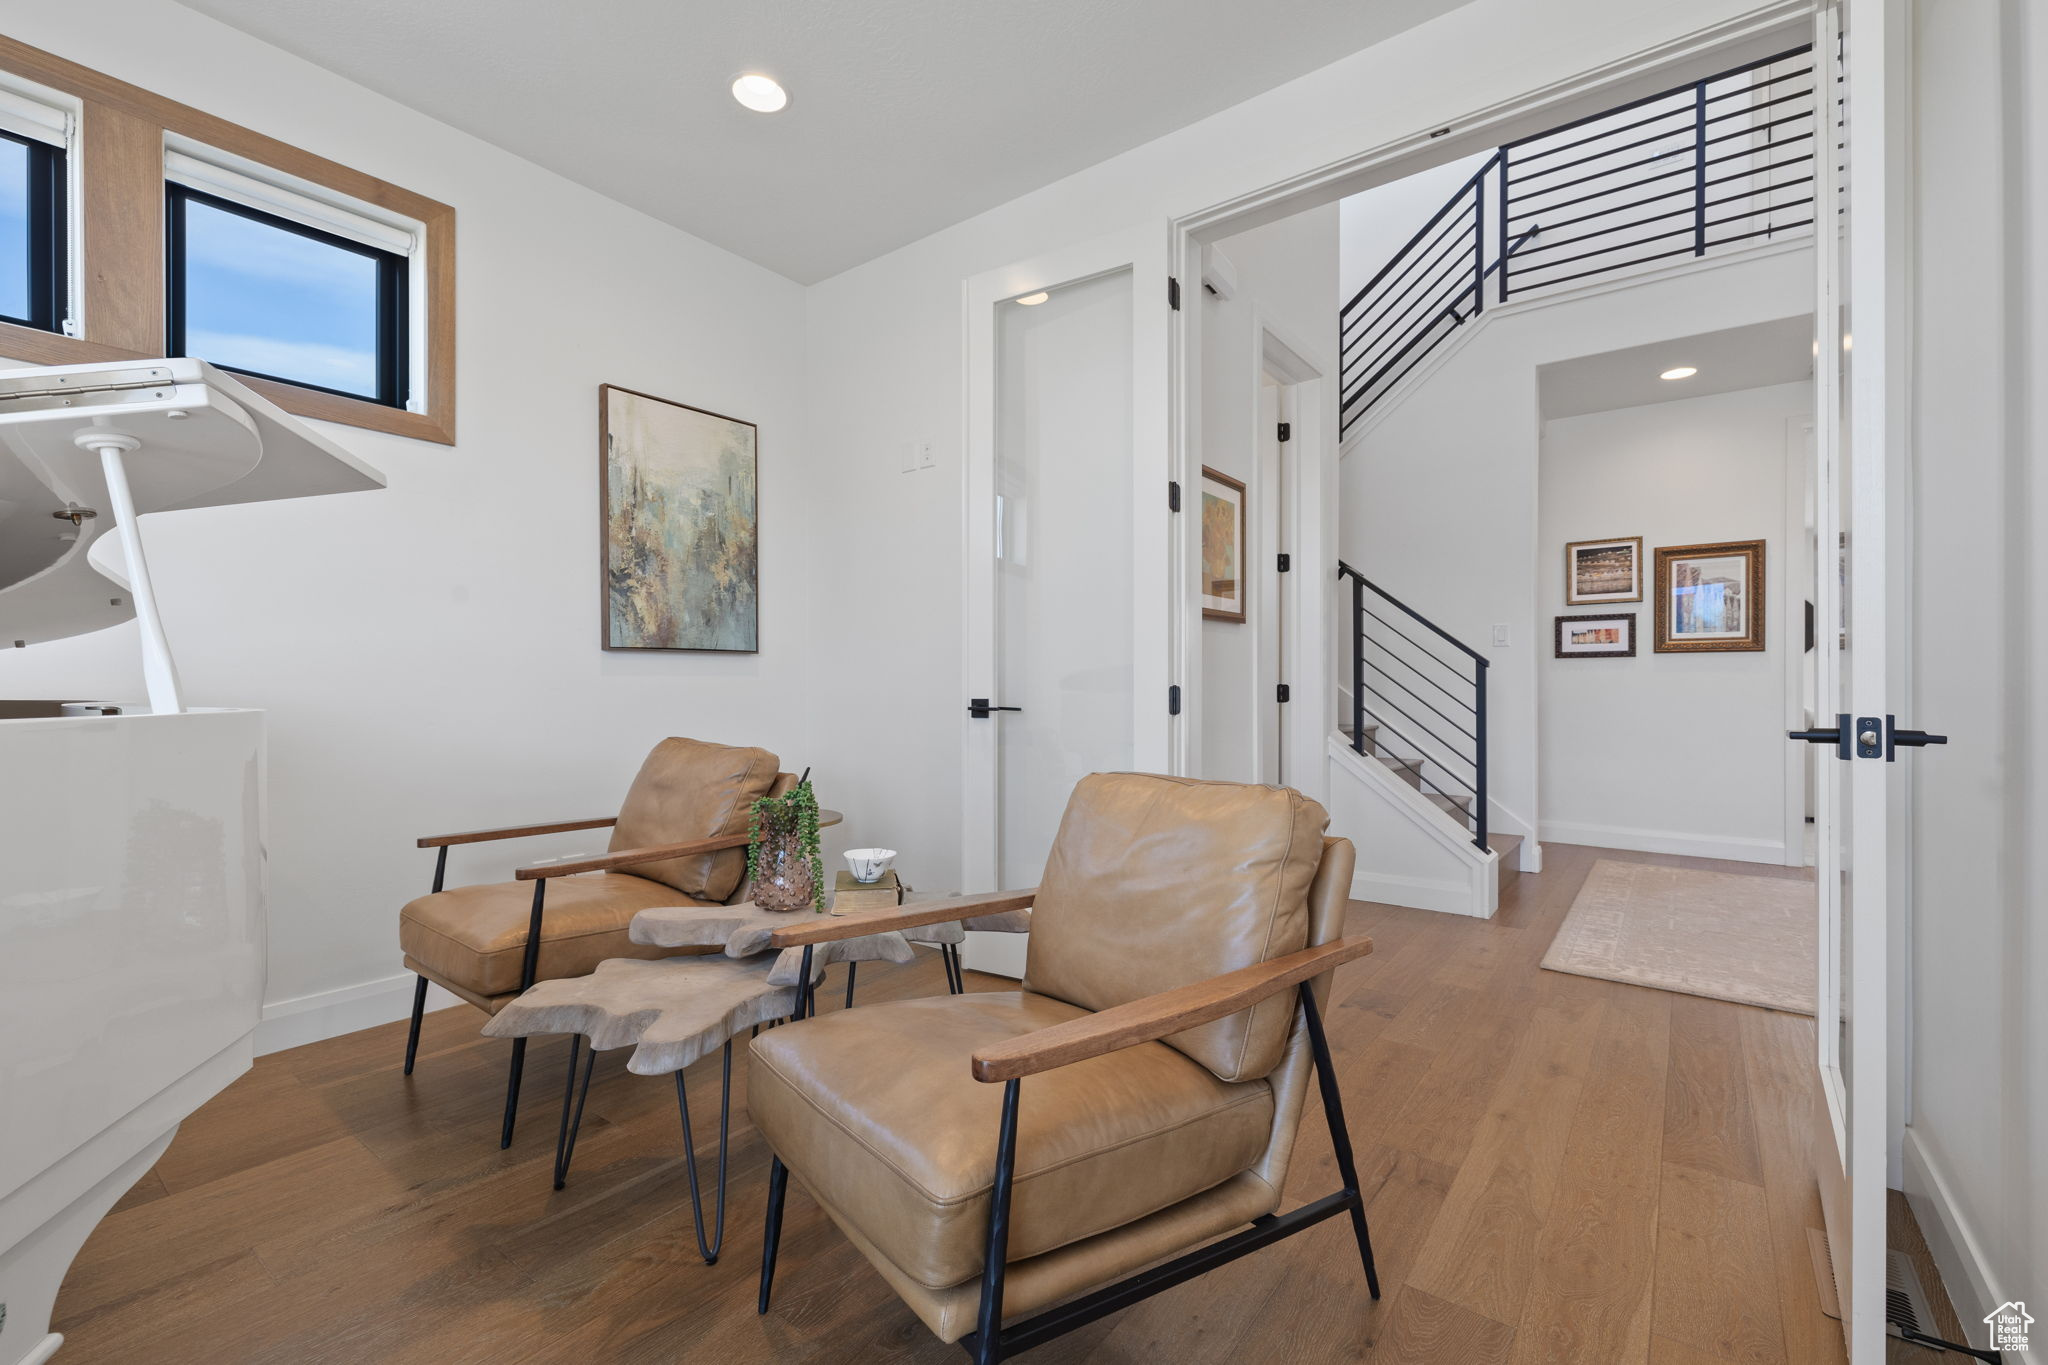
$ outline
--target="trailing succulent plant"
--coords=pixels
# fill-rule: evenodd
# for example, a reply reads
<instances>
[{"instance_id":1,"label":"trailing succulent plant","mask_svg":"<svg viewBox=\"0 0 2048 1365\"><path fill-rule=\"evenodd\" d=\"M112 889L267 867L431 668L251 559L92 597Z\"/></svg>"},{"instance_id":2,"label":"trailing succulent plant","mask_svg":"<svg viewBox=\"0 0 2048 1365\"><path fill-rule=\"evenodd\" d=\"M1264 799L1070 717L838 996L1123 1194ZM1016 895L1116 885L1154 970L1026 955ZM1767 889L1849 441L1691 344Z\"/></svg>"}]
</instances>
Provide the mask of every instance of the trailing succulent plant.
<instances>
[{"instance_id":1,"label":"trailing succulent plant","mask_svg":"<svg viewBox=\"0 0 2048 1365\"><path fill-rule=\"evenodd\" d=\"M758 886L765 881L763 849L771 841L793 843L795 852L800 855L810 874L810 896L814 911L823 912L826 906L818 806L812 785L807 776L782 796L757 798L751 808L747 862L748 877Z\"/></svg>"}]
</instances>

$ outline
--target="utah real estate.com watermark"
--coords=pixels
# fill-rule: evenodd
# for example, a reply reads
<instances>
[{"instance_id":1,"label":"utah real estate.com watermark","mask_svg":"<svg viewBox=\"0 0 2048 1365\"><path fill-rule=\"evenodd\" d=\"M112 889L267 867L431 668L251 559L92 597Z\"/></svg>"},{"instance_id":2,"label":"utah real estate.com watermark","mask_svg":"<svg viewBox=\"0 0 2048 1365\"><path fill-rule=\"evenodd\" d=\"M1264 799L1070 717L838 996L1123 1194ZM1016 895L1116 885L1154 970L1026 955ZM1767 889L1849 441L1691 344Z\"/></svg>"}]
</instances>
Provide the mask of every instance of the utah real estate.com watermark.
<instances>
[{"instance_id":1,"label":"utah real estate.com watermark","mask_svg":"<svg viewBox=\"0 0 2048 1365\"><path fill-rule=\"evenodd\" d=\"M2034 1320L2023 1301L2009 1301L1985 1316L1983 1320L1987 1326L1990 1350L2026 1352L2029 1348L2028 1330Z\"/></svg>"}]
</instances>

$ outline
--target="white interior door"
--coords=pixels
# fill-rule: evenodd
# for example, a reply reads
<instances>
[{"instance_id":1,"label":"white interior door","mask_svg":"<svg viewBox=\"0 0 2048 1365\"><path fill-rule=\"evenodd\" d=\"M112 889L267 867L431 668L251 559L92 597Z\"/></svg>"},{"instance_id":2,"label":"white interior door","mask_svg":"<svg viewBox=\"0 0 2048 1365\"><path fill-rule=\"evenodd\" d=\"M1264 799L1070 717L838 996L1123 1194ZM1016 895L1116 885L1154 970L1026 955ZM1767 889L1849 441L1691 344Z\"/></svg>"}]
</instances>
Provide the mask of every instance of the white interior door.
<instances>
[{"instance_id":1,"label":"white interior door","mask_svg":"<svg viewBox=\"0 0 2048 1365\"><path fill-rule=\"evenodd\" d=\"M968 416L966 481L963 867L967 891L1036 886L1068 796L1079 777L1098 770L1166 770L1169 763L1169 559L1166 232L1161 227L1117 235L974 277L966 285ZM1022 976L1025 940L1019 935L974 935L966 945L966 962L977 970Z\"/></svg>"},{"instance_id":2,"label":"white interior door","mask_svg":"<svg viewBox=\"0 0 2048 1365\"><path fill-rule=\"evenodd\" d=\"M1901 324L1904 15L1901 0L1842 0L1822 12L1816 54L1823 77L1842 56L1840 140L1845 152L1818 158L1819 353L1817 366L1818 674L1822 729L1840 723L1848 747L1830 749L1817 775L1817 876L1821 914L1817 1056L1824 1102L1813 1148L1851 1361L1879 1365L1885 1353L1886 1191L1894 1115L1894 1021L1904 1003L1895 980L1890 850L1901 845L1885 719L1893 709L1891 489L1905 428L1895 405L1903 391ZM1825 209L1841 204L1841 221Z\"/></svg>"}]
</instances>

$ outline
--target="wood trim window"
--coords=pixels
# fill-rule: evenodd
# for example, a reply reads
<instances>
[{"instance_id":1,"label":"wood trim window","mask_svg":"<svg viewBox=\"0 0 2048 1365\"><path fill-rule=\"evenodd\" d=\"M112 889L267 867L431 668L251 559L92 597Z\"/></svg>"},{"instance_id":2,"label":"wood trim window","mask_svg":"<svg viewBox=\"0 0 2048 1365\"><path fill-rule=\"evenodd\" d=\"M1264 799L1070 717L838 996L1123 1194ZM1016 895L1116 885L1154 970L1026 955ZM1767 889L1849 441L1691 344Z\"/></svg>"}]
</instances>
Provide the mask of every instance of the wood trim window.
<instances>
[{"instance_id":1,"label":"wood trim window","mask_svg":"<svg viewBox=\"0 0 2048 1365\"><path fill-rule=\"evenodd\" d=\"M423 225L423 242L410 267L425 273L417 297L425 306L424 400L417 412L273 379L245 376L246 382L293 414L447 444L455 441L454 209L442 203L0 35L0 69L81 100L78 152L83 239L79 246L82 337L0 322L0 354L37 365L161 357L167 350L165 202L167 136L197 143Z\"/></svg>"}]
</instances>

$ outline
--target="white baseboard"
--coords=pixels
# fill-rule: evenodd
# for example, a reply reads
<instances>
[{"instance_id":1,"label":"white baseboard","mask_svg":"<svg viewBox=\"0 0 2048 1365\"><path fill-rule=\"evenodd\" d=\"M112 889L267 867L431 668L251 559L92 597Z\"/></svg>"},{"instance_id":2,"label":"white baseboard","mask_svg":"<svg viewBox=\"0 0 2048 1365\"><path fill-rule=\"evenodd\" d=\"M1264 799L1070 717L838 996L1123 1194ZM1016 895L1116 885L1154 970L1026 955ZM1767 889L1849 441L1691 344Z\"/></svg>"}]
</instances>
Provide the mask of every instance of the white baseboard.
<instances>
[{"instance_id":1,"label":"white baseboard","mask_svg":"<svg viewBox=\"0 0 2048 1365\"><path fill-rule=\"evenodd\" d=\"M1541 823L1542 842L1555 842L1603 848L1783 865L1784 846L1781 840L1703 836L1669 831L1546 820Z\"/></svg>"},{"instance_id":2,"label":"white baseboard","mask_svg":"<svg viewBox=\"0 0 2048 1365\"><path fill-rule=\"evenodd\" d=\"M254 1053L260 1056L406 1018L410 1015L416 977L408 971L385 978L265 1004L254 1038ZM426 1006L430 1012L466 1002L437 986L430 986Z\"/></svg>"},{"instance_id":3,"label":"white baseboard","mask_svg":"<svg viewBox=\"0 0 2048 1365\"><path fill-rule=\"evenodd\" d=\"M1953 1305L1971 1343L1983 1343L1983 1317L2009 1300L2006 1293L1984 1257L1982 1246L1956 1203L1949 1181L1911 1124L1903 1133L1903 1187Z\"/></svg>"},{"instance_id":4,"label":"white baseboard","mask_svg":"<svg viewBox=\"0 0 2048 1365\"><path fill-rule=\"evenodd\" d=\"M1476 904L1472 885L1438 880L1372 873L1359 873L1354 876L1351 886L1352 899L1482 918L1489 917L1485 906Z\"/></svg>"}]
</instances>

